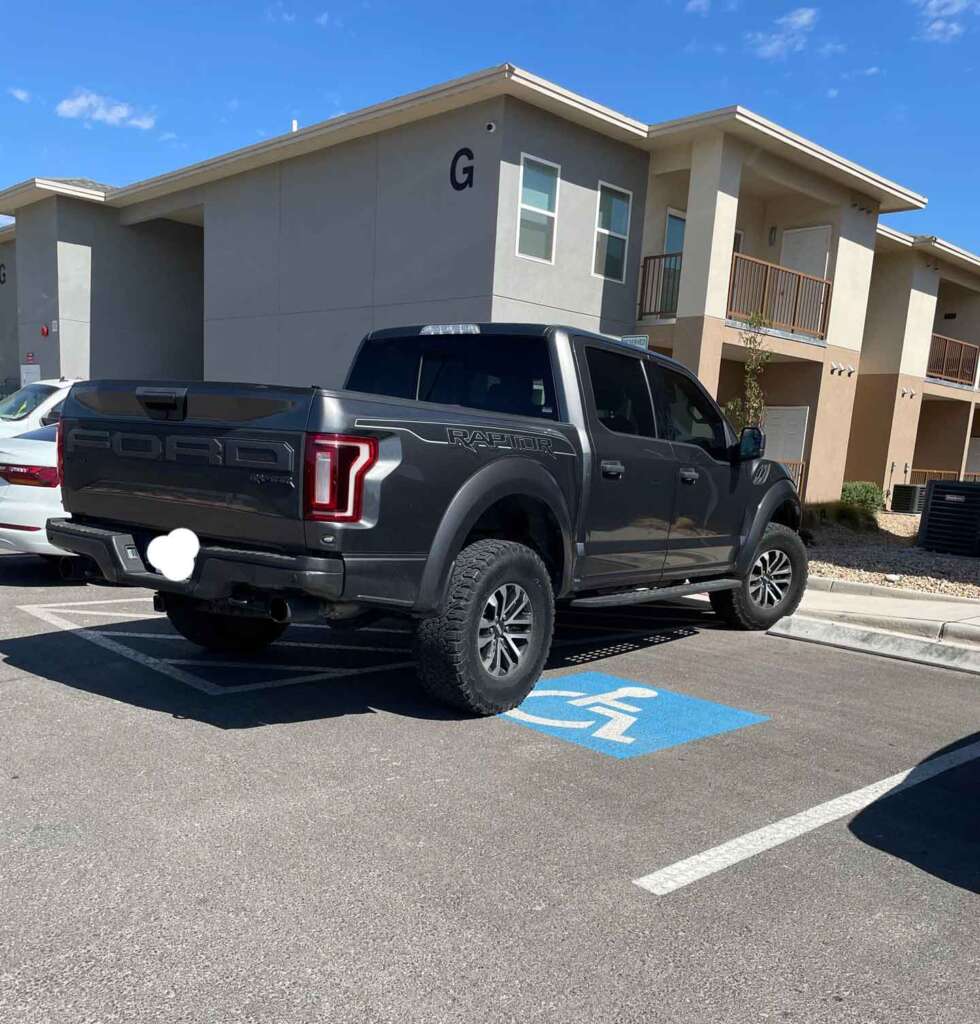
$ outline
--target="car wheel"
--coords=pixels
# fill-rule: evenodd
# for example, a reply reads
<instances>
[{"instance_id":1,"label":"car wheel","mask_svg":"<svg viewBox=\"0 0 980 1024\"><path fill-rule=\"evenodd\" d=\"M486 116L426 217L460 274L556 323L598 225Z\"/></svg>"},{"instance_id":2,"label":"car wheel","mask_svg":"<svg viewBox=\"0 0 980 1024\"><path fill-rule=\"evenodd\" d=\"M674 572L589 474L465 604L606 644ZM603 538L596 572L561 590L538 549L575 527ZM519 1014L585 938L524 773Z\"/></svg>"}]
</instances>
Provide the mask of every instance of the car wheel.
<instances>
[{"instance_id":1,"label":"car wheel","mask_svg":"<svg viewBox=\"0 0 980 1024\"><path fill-rule=\"evenodd\" d=\"M179 633L196 645L216 651L246 654L258 652L281 637L288 624L276 622L270 619L222 614L211 611L199 602L173 595L167 595L165 601L166 613L171 623Z\"/></svg>"},{"instance_id":2,"label":"car wheel","mask_svg":"<svg viewBox=\"0 0 980 1024\"><path fill-rule=\"evenodd\" d=\"M766 630L780 619L793 613L801 601L806 585L808 573L808 558L805 546L796 532L782 524L769 524L754 554L749 571L737 589L710 593L712 608L733 628L745 630Z\"/></svg>"},{"instance_id":3,"label":"car wheel","mask_svg":"<svg viewBox=\"0 0 980 1024\"><path fill-rule=\"evenodd\" d=\"M531 549L516 542L483 539L465 548L454 564L442 613L419 622L415 639L420 685L437 700L476 715L494 715L519 705L535 685L550 651L554 620L554 599L549 573L541 558Z\"/></svg>"}]
</instances>

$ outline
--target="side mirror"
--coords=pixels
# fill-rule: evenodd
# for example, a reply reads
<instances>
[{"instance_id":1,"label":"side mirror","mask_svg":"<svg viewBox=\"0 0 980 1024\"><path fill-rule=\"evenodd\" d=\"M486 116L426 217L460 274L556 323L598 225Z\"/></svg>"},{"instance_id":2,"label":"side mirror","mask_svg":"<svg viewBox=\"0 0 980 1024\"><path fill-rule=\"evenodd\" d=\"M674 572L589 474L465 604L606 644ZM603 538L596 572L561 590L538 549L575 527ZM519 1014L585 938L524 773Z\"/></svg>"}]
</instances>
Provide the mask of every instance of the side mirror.
<instances>
[{"instance_id":1,"label":"side mirror","mask_svg":"<svg viewBox=\"0 0 980 1024\"><path fill-rule=\"evenodd\" d=\"M766 442L764 430L757 426L745 426L741 433L738 448L738 461L743 462L761 458L765 452Z\"/></svg>"},{"instance_id":2,"label":"side mirror","mask_svg":"<svg viewBox=\"0 0 980 1024\"><path fill-rule=\"evenodd\" d=\"M49 426L56 425L60 420L61 416L61 412L51 412L42 417L40 421L42 426Z\"/></svg>"}]
</instances>

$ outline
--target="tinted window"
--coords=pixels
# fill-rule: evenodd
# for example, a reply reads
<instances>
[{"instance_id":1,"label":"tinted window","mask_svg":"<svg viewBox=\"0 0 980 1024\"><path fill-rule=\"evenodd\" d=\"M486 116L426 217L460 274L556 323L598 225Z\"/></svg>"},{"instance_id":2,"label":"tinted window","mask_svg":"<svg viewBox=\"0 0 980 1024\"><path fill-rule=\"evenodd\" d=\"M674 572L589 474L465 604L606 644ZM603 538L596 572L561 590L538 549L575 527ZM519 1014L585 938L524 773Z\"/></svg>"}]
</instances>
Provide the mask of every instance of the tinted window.
<instances>
[{"instance_id":1,"label":"tinted window","mask_svg":"<svg viewBox=\"0 0 980 1024\"><path fill-rule=\"evenodd\" d=\"M0 401L0 419L10 421L26 418L31 413L58 389L48 385L37 383L32 383L22 388Z\"/></svg>"},{"instance_id":2,"label":"tinted window","mask_svg":"<svg viewBox=\"0 0 980 1024\"><path fill-rule=\"evenodd\" d=\"M648 390L640 360L636 358L590 347L586 351L597 417L604 426L617 433L653 437L655 433L653 413Z\"/></svg>"},{"instance_id":3,"label":"tinted window","mask_svg":"<svg viewBox=\"0 0 980 1024\"><path fill-rule=\"evenodd\" d=\"M717 458L723 458L727 452L728 440L722 416L713 403L694 381L685 375L661 366L651 367L658 415L662 435L670 440L697 445Z\"/></svg>"},{"instance_id":4,"label":"tinted window","mask_svg":"<svg viewBox=\"0 0 980 1024\"><path fill-rule=\"evenodd\" d=\"M557 419L557 410L547 340L540 336L432 335L371 339L364 343L349 376L347 387L356 391L546 419Z\"/></svg>"}]
</instances>

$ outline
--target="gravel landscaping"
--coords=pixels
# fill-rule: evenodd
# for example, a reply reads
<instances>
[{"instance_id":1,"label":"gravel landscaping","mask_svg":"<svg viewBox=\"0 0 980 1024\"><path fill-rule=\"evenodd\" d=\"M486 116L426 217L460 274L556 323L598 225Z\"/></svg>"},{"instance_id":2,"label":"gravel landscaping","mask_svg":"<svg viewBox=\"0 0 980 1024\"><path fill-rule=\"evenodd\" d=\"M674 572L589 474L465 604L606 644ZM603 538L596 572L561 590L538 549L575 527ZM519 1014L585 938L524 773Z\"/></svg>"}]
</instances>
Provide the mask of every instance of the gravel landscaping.
<instances>
[{"instance_id":1,"label":"gravel landscaping","mask_svg":"<svg viewBox=\"0 0 980 1024\"><path fill-rule=\"evenodd\" d=\"M811 573L829 578L878 584L899 590L906 589L980 599L980 559L934 553L914 546L920 517L880 513L877 531L858 532L837 524L827 524L813 530L809 551Z\"/></svg>"}]
</instances>

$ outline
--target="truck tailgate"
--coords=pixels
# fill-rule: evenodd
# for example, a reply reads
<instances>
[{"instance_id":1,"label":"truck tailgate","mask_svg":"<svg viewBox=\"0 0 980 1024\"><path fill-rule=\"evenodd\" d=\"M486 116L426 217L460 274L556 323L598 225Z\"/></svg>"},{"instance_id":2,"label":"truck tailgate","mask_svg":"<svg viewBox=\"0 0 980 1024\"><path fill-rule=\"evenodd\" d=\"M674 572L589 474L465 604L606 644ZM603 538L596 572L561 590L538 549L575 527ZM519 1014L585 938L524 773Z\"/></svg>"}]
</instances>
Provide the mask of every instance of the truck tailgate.
<instances>
[{"instance_id":1,"label":"truck tailgate","mask_svg":"<svg viewBox=\"0 0 980 1024\"><path fill-rule=\"evenodd\" d=\"M313 400L314 389L219 383L152 384L118 381L91 381L75 385L65 403L61 422L65 455L63 495L66 510L76 519L119 522L157 532L186 526L203 539L281 551L299 551L305 548L302 503L304 436Z\"/></svg>"}]
</instances>

